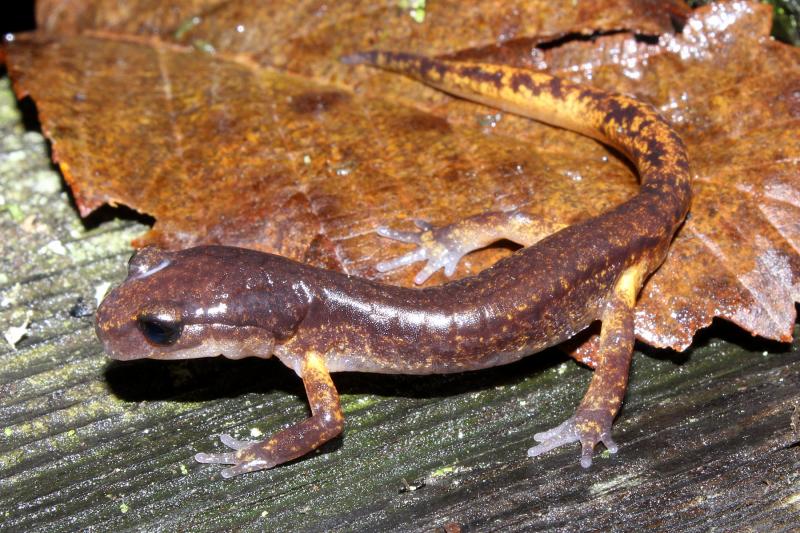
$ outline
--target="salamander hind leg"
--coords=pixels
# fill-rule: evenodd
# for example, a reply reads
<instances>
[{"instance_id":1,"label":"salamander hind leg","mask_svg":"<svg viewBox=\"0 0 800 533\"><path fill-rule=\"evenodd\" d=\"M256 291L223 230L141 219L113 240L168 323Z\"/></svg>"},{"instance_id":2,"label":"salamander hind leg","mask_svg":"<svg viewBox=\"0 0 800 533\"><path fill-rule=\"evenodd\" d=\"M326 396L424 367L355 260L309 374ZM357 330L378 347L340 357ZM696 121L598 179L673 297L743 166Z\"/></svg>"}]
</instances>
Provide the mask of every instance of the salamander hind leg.
<instances>
[{"instance_id":1,"label":"salamander hind leg","mask_svg":"<svg viewBox=\"0 0 800 533\"><path fill-rule=\"evenodd\" d=\"M378 271L385 272L397 269L419 261L427 261L426 265L418 272L414 279L415 283L422 284L439 269L443 269L446 276L450 277L454 274L459 261L470 252L489 245L502 239L507 239L527 247L563 227L563 224L550 223L520 211L515 210L506 212L489 212L476 215L442 227L436 228L424 221L414 220L419 231L399 231L380 226L376 231L381 236L398 241L417 245L417 248L397 258L379 263L376 267Z\"/></svg>"},{"instance_id":2,"label":"salamander hind leg","mask_svg":"<svg viewBox=\"0 0 800 533\"><path fill-rule=\"evenodd\" d=\"M611 294L603 315L598 360L589 388L574 415L554 428L533 436L539 444L528 450L528 456L534 457L566 444L580 441L582 448L580 464L585 468L591 466L595 446L602 442L611 453L616 453L617 447L611 436L612 423L620 408L626 390L634 340L633 310L637 293L640 287L643 269L632 267L623 274Z\"/></svg>"},{"instance_id":3,"label":"salamander hind leg","mask_svg":"<svg viewBox=\"0 0 800 533\"><path fill-rule=\"evenodd\" d=\"M267 440L254 442L237 440L227 435L220 435L221 442L234 451L219 453L197 453L194 460L203 463L234 465L222 471L222 477L227 478L243 473L270 468L305 455L341 433L343 426L343 418L338 395L331 378L321 358L312 354L304 358L301 368L302 377L312 413L310 418L277 433Z\"/></svg>"}]
</instances>

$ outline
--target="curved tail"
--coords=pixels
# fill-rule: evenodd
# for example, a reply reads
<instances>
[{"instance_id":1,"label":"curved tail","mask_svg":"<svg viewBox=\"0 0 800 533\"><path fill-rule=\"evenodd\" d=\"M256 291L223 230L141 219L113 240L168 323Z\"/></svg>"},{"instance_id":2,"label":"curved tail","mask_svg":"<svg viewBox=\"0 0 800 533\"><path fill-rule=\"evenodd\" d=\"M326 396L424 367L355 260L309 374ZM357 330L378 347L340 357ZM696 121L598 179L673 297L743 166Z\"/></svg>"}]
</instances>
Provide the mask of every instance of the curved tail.
<instances>
[{"instance_id":1,"label":"curved tail","mask_svg":"<svg viewBox=\"0 0 800 533\"><path fill-rule=\"evenodd\" d=\"M342 61L349 64L367 64L408 76L448 93L586 135L610 145L624 153L635 165L640 175L642 191L655 190L673 205L674 220L670 221L675 230L687 213L691 199L691 180L685 147L680 137L652 106L625 95L609 93L544 73L499 65L441 60L405 53L369 51L343 57Z\"/></svg>"}]
</instances>

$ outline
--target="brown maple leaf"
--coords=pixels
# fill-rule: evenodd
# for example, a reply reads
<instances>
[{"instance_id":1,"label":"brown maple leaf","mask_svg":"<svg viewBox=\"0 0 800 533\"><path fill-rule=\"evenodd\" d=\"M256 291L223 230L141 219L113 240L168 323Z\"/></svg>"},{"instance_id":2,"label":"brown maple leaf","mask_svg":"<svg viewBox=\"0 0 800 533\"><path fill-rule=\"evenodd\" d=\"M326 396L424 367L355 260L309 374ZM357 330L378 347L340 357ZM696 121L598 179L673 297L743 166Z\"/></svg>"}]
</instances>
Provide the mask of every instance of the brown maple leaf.
<instances>
[{"instance_id":1,"label":"brown maple leaf","mask_svg":"<svg viewBox=\"0 0 800 533\"><path fill-rule=\"evenodd\" d=\"M314 2L295 9L273 2L268 10L243 12L239 3L187 2L165 8L155 2L128 3L124 10L90 2L40 2L40 32L17 40L8 47L9 70L19 95L32 94L41 113L42 124L83 215L107 202L125 204L156 217L155 229L139 241L177 248L208 241L247 246L395 283L410 284L416 268L383 276L375 272L375 264L407 250L374 234L376 226L402 227L415 217L440 225L490 209L520 207L558 222L572 223L600 213L636 193L636 180L628 164L606 148L584 137L455 99L397 76L339 64L338 55L379 45L384 48L527 65L610 90L630 93L657 106L685 138L692 159L696 193L691 215L677 237L666 261L644 287L637 309L637 336L652 345L684 349L694 333L718 315L766 338L789 340L798 298L800 199L798 184L800 93L797 50L768 39L770 7L741 1L710 5L689 15L675 3L630 3L631 11L596 1L591 9L540 2L435 3L421 25L400 10L367 3L339 3L322 13ZM501 247L471 254L456 274L461 276L481 270L510 251ZM671 32L670 16L686 22L681 33ZM555 42L568 34L612 33Z\"/></svg>"}]
</instances>

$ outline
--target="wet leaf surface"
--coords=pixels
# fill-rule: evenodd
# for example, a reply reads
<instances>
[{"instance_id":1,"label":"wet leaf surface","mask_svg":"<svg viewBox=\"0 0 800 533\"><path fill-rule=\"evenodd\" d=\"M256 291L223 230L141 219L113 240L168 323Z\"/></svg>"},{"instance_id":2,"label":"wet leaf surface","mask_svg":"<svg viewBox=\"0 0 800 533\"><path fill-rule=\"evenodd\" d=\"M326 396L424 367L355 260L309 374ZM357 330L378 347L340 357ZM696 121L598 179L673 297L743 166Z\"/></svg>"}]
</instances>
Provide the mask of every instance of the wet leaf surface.
<instances>
[{"instance_id":1,"label":"wet leaf surface","mask_svg":"<svg viewBox=\"0 0 800 533\"><path fill-rule=\"evenodd\" d=\"M155 228L137 243L177 247L213 242L252 247L355 274L410 285L415 268L380 276L373 266L404 251L373 233L379 225L403 228L411 217L442 225L485 210L521 207L556 221L574 222L603 211L636 193L635 178L626 162L602 146L579 136L458 100L393 75L339 64L339 54L374 46L438 53L474 60L503 61L550 71L611 90L631 93L659 107L687 141L696 179L696 196L691 214L665 263L645 287L637 311L637 336L652 345L686 349L696 331L721 316L760 336L787 341L798 296L798 177L800 96L797 50L769 40L770 7L744 2L706 6L690 16L671 5L642 4L625 19L597 3L600 19L581 9L557 16L542 8L537 17L516 17L523 5L476 8L444 4L432 7L426 24L418 24L400 10L363 4L324 9L313 2L294 10L280 5L256 14L230 3L164 6L144 2L121 11L90 3L68 10L44 3L39 7L45 31L17 39L9 49L10 71L19 95L33 95L54 153L84 215L105 203L124 204L156 218ZM457 274L466 275L483 269L510 251L501 246L470 255ZM636 30L587 38L553 38L615 29ZM450 33L440 26L449 10L461 10ZM685 23L682 33L669 32L670 16ZM504 21L526 21L512 30ZM639 38L655 31L661 38Z\"/></svg>"}]
</instances>

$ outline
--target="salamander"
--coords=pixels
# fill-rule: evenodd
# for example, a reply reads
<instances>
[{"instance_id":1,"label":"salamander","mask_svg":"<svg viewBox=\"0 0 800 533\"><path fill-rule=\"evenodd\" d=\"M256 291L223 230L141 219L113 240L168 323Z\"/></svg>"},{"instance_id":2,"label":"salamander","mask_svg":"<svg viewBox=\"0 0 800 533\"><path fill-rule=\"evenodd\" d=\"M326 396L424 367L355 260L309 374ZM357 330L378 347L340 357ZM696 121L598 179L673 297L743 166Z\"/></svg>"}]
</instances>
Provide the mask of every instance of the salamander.
<instances>
[{"instance_id":1,"label":"salamander","mask_svg":"<svg viewBox=\"0 0 800 533\"><path fill-rule=\"evenodd\" d=\"M235 247L201 246L172 252L146 247L131 257L127 279L104 299L96 314L96 332L108 354L114 359L180 359L223 355L230 358L276 356L303 380L312 416L259 442L239 441L225 434L220 437L228 452L196 454L198 462L230 465L221 472L224 477L272 467L302 456L343 432L344 419L331 373L346 371L413 374L464 372L508 363L568 340L597 320L602 326L591 356L582 359L594 369L589 388L573 415L556 427L533 436L538 443L527 452L533 457L568 443L581 443L581 466L590 467L595 446L602 442L611 453L618 451L610 433L624 397L635 336L633 313L642 284L663 262L673 236L687 214L693 192L684 142L652 107L629 96L609 93L546 74L499 65L443 60L402 53L372 51L345 57L346 64L365 64L403 74L454 95L588 135L617 149L634 163L641 181L638 194L606 213L563 228L520 211L481 213L438 229L421 222L418 231L399 231L384 227L375 228L381 236L414 244L407 255L376 265L384 271L427 260L416 279L419 284L441 267L450 276L463 254L505 237L525 246L476 275L430 287L400 287L303 264L275 255Z\"/></svg>"}]
</instances>

